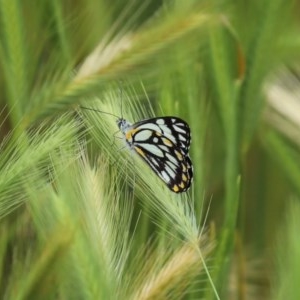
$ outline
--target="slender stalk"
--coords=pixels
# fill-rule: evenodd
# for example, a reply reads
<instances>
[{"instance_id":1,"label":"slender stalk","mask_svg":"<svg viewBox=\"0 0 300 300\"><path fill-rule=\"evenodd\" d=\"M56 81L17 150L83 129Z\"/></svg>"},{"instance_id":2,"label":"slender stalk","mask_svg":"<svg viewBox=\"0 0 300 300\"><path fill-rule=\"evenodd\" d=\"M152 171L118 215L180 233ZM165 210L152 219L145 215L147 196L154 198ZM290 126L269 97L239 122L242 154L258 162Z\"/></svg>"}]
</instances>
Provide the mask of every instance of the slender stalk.
<instances>
[{"instance_id":1,"label":"slender stalk","mask_svg":"<svg viewBox=\"0 0 300 300\"><path fill-rule=\"evenodd\" d=\"M234 88L233 79L230 75L230 66L227 60L228 50L225 45L227 41L223 30L216 28L211 28L210 35L211 57L217 94L218 103L223 123L225 142L225 202L224 221L217 249L215 268L211 275L220 295L223 287L227 282L227 273L229 260L234 242L234 233L236 224L238 204L238 196L237 179L239 175L239 158L238 137L237 114L237 89ZM206 296L206 299L213 299L214 297L210 291Z\"/></svg>"}]
</instances>

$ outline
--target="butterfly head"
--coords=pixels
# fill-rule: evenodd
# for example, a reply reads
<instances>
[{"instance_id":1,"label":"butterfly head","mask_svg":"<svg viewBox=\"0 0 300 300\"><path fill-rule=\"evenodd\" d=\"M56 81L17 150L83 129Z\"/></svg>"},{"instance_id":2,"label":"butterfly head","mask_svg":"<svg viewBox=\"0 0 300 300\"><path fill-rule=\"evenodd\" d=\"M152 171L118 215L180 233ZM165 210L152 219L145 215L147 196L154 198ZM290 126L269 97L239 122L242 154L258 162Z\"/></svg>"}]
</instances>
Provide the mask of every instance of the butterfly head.
<instances>
[{"instance_id":1,"label":"butterfly head","mask_svg":"<svg viewBox=\"0 0 300 300\"><path fill-rule=\"evenodd\" d=\"M125 132L131 125L128 121L122 118L118 118L116 122L117 124L117 125L121 131L121 132Z\"/></svg>"}]
</instances>

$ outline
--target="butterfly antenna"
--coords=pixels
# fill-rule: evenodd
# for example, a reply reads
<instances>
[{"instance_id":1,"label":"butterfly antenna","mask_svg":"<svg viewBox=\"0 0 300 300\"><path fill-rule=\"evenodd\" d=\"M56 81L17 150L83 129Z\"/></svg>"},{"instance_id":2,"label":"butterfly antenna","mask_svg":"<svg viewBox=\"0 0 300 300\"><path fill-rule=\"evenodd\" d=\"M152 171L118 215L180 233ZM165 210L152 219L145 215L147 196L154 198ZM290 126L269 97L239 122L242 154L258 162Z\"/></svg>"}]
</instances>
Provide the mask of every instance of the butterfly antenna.
<instances>
[{"instance_id":1,"label":"butterfly antenna","mask_svg":"<svg viewBox=\"0 0 300 300\"><path fill-rule=\"evenodd\" d=\"M122 105L123 107L123 100L122 102L123 98L123 85L121 80L120 83L120 97L121 101L120 99L121 105L120 103L121 111L121 117L123 120L123 110Z\"/></svg>"},{"instance_id":2,"label":"butterfly antenna","mask_svg":"<svg viewBox=\"0 0 300 300\"><path fill-rule=\"evenodd\" d=\"M119 119L119 116L116 115L111 113L106 112L99 110L94 109L81 106L78 106L82 109L91 110L92 111L99 112L105 114L110 115L114 117Z\"/></svg>"}]
</instances>

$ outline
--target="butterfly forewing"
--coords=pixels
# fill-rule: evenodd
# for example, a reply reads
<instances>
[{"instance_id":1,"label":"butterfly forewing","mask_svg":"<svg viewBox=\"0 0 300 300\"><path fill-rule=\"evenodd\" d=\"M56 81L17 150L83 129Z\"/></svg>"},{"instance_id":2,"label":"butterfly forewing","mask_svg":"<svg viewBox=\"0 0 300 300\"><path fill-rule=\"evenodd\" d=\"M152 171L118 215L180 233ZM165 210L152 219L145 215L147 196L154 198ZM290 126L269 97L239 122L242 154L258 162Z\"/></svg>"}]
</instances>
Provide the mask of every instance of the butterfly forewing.
<instances>
[{"instance_id":1,"label":"butterfly forewing","mask_svg":"<svg viewBox=\"0 0 300 300\"><path fill-rule=\"evenodd\" d=\"M155 172L167 185L172 191L178 193L186 191L190 187L193 176L192 164L188 154L191 139L189 125L184 121L175 117L163 117L159 118L154 118L141 121L132 125L124 132L126 140L130 147L136 151L148 164Z\"/></svg>"},{"instance_id":2,"label":"butterfly forewing","mask_svg":"<svg viewBox=\"0 0 300 300\"><path fill-rule=\"evenodd\" d=\"M141 121L133 124L133 128L137 128L141 130L144 129L149 129L156 132L166 138L172 141L174 145L182 149L182 151L187 155L190 146L191 138L190 133L190 129L187 123L183 120L179 118L175 117L162 117L158 118L154 118Z\"/></svg>"}]
</instances>

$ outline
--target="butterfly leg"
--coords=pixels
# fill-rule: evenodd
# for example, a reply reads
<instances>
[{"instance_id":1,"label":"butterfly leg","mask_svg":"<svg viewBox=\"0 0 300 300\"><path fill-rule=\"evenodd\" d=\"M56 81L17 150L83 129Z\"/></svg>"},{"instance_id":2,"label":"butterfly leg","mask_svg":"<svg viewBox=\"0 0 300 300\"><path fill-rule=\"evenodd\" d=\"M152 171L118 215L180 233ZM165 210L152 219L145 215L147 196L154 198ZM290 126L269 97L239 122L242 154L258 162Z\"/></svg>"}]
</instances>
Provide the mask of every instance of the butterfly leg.
<instances>
[{"instance_id":1,"label":"butterfly leg","mask_svg":"<svg viewBox=\"0 0 300 300\"><path fill-rule=\"evenodd\" d=\"M118 131L114 132L113 137L113 141L111 145L109 146L112 147L113 147L115 143L115 139L118 138L118 139L122 139L122 137L119 137L115 135L120 132L118 129Z\"/></svg>"},{"instance_id":2,"label":"butterfly leg","mask_svg":"<svg viewBox=\"0 0 300 300\"><path fill-rule=\"evenodd\" d=\"M129 186L131 191L133 194L133 196L135 191L136 173L136 169L134 156L132 151L130 151L130 158L126 159L126 176L128 177L127 182L129 182Z\"/></svg>"},{"instance_id":3,"label":"butterfly leg","mask_svg":"<svg viewBox=\"0 0 300 300\"><path fill-rule=\"evenodd\" d=\"M127 148L126 144L125 146L121 146L123 147L117 149L116 152L122 151L126 148ZM113 166L118 162L117 158L114 163L111 165Z\"/></svg>"}]
</instances>

